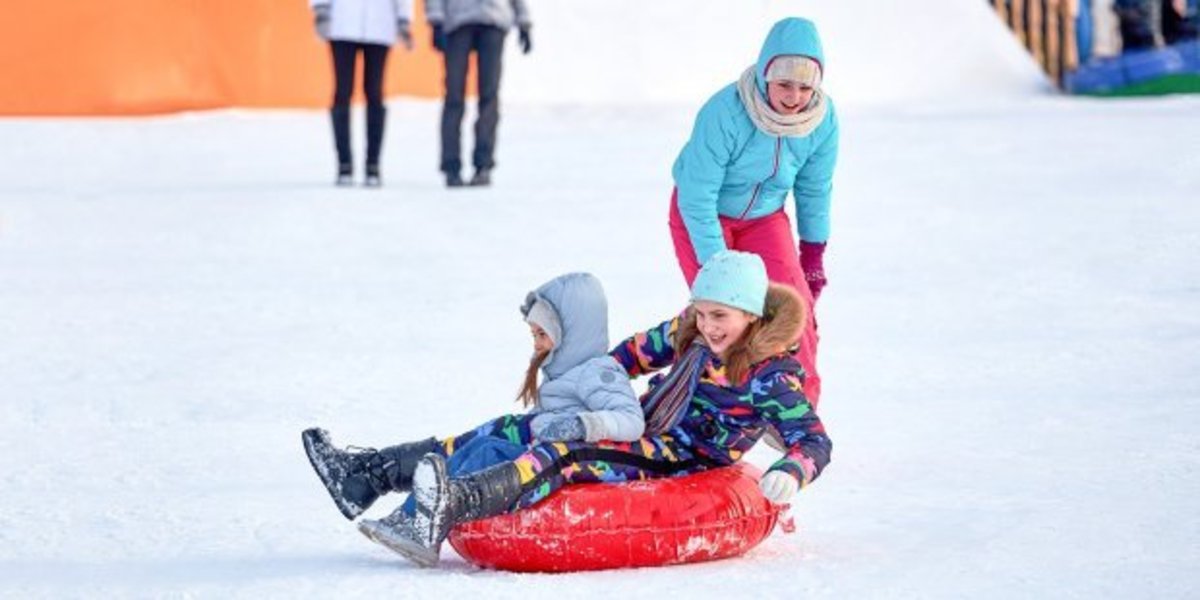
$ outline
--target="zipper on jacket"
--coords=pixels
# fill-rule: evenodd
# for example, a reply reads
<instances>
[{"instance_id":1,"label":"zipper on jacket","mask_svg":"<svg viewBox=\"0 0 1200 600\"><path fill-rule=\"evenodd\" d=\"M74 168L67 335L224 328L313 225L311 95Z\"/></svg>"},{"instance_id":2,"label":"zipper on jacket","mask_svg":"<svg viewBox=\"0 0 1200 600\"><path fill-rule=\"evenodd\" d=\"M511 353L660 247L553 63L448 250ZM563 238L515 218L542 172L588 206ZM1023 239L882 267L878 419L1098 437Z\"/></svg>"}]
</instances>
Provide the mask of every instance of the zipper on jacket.
<instances>
[{"instance_id":1,"label":"zipper on jacket","mask_svg":"<svg viewBox=\"0 0 1200 600\"><path fill-rule=\"evenodd\" d=\"M782 136L776 138L776 146L774 156L774 160L773 169L770 175L762 181L756 184L749 202L738 218L743 220L750 211L756 202L760 190L763 185L777 174L779 165Z\"/></svg>"}]
</instances>

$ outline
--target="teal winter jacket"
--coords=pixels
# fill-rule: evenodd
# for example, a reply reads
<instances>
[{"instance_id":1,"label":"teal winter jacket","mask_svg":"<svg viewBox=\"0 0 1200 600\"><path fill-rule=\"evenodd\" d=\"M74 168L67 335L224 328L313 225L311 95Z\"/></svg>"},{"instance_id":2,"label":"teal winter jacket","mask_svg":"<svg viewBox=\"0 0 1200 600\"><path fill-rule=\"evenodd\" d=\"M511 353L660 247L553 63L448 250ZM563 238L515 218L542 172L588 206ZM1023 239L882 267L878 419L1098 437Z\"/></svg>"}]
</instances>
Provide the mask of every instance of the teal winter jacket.
<instances>
[{"instance_id":1,"label":"teal winter jacket","mask_svg":"<svg viewBox=\"0 0 1200 600\"><path fill-rule=\"evenodd\" d=\"M751 122L734 82L719 91L700 109L690 138L674 163L673 175L678 194L678 205L700 263L726 247L717 215L739 219L757 219L783 209L789 191L793 194L800 240L825 243L830 235L829 210L832 180L838 149L838 123L832 99L826 96L827 112L822 122L807 136L777 136L762 132ZM768 34L755 66L758 92L766 96L765 72L773 57L784 55L804 55L819 61L825 73L825 60L816 28L812 22L801 18L788 18L777 23Z\"/></svg>"}]
</instances>

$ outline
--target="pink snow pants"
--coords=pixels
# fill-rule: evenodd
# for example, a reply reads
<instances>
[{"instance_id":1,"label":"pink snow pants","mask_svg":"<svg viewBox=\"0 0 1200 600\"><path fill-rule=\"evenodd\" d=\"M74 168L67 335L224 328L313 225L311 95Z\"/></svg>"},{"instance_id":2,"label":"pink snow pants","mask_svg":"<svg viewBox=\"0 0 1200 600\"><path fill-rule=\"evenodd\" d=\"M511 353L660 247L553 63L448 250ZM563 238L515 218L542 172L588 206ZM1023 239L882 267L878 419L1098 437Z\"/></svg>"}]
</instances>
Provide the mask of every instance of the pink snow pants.
<instances>
[{"instance_id":1,"label":"pink snow pants","mask_svg":"<svg viewBox=\"0 0 1200 600\"><path fill-rule=\"evenodd\" d=\"M799 262L797 243L793 237L791 224L783 209L764 217L747 221L720 216L719 219L727 248L756 254L764 260L769 280L791 287L797 291L805 303L808 314L796 357L806 372L804 391L806 397L815 409L819 403L820 381L816 363L816 352L819 339L813 310L814 302ZM678 262L689 287L698 273L700 266L677 204L677 189L672 192L669 222L670 230Z\"/></svg>"}]
</instances>

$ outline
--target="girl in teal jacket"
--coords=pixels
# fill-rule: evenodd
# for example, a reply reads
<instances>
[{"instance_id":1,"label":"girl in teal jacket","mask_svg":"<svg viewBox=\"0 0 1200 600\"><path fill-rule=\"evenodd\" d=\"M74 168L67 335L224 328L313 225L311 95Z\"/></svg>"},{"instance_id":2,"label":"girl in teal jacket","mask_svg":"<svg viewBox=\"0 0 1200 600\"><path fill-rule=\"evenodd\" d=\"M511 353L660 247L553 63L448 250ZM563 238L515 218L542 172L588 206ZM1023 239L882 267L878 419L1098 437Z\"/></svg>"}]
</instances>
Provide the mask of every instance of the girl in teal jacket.
<instances>
[{"instance_id":1,"label":"girl in teal jacket","mask_svg":"<svg viewBox=\"0 0 1200 600\"><path fill-rule=\"evenodd\" d=\"M707 101L698 114L691 137L678 156L672 171L676 187L672 200L670 227L678 261L689 285L708 258L724 248L755 253L763 259L771 280L794 288L811 310L825 283L823 252L830 233L829 214L832 180L838 149L838 123L832 99L820 89L826 61L814 23L803 18L787 18L776 23L768 34L756 63ZM816 366L816 319L809 319L796 356L806 371L805 396L814 404L818 403L820 387ZM784 209L789 191L794 199L799 248L791 233L791 223Z\"/></svg>"}]
</instances>

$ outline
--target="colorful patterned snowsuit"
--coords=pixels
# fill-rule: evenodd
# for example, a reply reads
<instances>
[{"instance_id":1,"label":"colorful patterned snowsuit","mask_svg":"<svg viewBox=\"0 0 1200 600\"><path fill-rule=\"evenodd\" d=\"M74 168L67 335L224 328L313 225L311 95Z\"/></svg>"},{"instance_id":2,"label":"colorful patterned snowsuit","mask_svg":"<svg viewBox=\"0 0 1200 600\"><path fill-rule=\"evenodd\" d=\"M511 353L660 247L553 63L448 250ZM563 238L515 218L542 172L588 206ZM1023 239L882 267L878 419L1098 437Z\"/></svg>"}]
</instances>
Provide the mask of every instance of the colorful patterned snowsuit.
<instances>
[{"instance_id":1,"label":"colorful patterned snowsuit","mask_svg":"<svg viewBox=\"0 0 1200 600\"><path fill-rule=\"evenodd\" d=\"M515 460L524 490L515 508L531 507L564 485L591 482L617 482L684 475L738 462L771 425L779 431L789 451L770 468L785 471L799 479L802 487L814 480L830 460L831 443L821 422L802 393L804 372L792 356L782 352L753 364L744 382L730 382L723 366L715 356L705 366L696 391L680 423L667 432L632 442L556 442L536 444ZM681 316L623 341L611 353L632 377L670 367L676 356L672 341ZM517 443L528 441L528 424L513 416L498 419L447 443L460 444L479 434L502 435Z\"/></svg>"}]
</instances>

